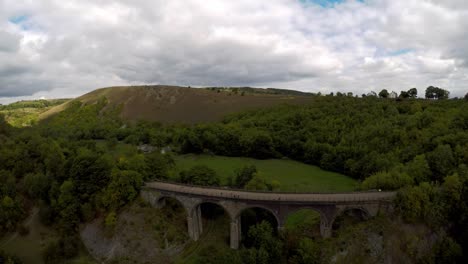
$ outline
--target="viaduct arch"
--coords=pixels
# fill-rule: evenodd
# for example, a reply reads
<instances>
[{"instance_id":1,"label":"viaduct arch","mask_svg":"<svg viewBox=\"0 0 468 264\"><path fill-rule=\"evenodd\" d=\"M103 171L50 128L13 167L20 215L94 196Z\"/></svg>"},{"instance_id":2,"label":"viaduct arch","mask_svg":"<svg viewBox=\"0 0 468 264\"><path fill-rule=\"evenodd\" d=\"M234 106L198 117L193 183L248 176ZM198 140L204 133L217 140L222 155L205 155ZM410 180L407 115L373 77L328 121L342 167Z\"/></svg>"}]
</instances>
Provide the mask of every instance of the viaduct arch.
<instances>
[{"instance_id":1,"label":"viaduct arch","mask_svg":"<svg viewBox=\"0 0 468 264\"><path fill-rule=\"evenodd\" d=\"M212 203L221 206L230 217L230 247L236 250L239 246L241 235L241 213L246 209L258 207L271 212L276 219L278 224L277 228L282 229L288 215L302 209L310 209L320 213L320 232L323 238L331 237L333 223L337 217L348 210L361 210L366 217L372 217L381 211L385 212L391 210L391 201L396 192L361 192L339 193L303 193L255 192L222 188L217 188L185 185L155 181L146 183L141 192L141 197L155 207L159 208L164 205L165 198L170 197L180 201L187 213L188 236L194 240L198 240L203 230L200 205L204 203Z\"/></svg>"}]
</instances>

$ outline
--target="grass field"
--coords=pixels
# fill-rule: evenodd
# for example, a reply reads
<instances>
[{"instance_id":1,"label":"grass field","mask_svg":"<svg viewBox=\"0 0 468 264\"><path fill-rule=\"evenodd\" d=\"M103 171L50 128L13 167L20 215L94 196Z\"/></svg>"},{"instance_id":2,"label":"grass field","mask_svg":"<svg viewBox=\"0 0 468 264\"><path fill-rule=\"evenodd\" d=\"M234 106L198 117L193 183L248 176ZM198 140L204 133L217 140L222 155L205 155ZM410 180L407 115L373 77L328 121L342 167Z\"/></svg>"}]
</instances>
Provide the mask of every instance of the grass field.
<instances>
[{"instance_id":1,"label":"grass field","mask_svg":"<svg viewBox=\"0 0 468 264\"><path fill-rule=\"evenodd\" d=\"M353 191L357 186L358 182L351 178L341 174L322 170L318 167L290 160L280 160L276 159L268 160L258 160L250 158L232 157L205 155L197 155L189 154L175 157L177 168L174 174L177 175L181 171L196 165L205 165L215 170L222 180L225 185L229 176L235 176L235 170L241 168L246 165L255 165L258 171L269 179L280 181L280 190L290 192L340 192Z\"/></svg>"}]
</instances>

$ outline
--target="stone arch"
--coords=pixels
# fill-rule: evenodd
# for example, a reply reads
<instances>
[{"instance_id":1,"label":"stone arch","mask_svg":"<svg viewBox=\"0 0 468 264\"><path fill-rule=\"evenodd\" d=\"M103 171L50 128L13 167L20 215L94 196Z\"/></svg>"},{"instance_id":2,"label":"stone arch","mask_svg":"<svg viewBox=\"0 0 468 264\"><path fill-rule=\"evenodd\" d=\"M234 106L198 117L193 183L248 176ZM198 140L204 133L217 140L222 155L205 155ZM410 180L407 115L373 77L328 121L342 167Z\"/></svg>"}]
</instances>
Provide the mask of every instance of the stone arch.
<instances>
[{"instance_id":1,"label":"stone arch","mask_svg":"<svg viewBox=\"0 0 468 264\"><path fill-rule=\"evenodd\" d=\"M230 223L232 219L230 212L226 206L221 203L217 201L211 200L203 200L199 199L194 203L192 203L188 209L188 213L189 215L187 219L188 225L188 231L190 236L193 240L197 241L203 232L202 205L214 205L217 207L222 209L224 214L229 218Z\"/></svg>"},{"instance_id":2,"label":"stone arch","mask_svg":"<svg viewBox=\"0 0 468 264\"><path fill-rule=\"evenodd\" d=\"M185 209L186 214L188 215L189 213L188 209L185 203L176 196L164 195L162 195L158 197L155 202L155 207L158 208L162 208L166 206L167 205L167 201L176 201L181 207Z\"/></svg>"},{"instance_id":3,"label":"stone arch","mask_svg":"<svg viewBox=\"0 0 468 264\"><path fill-rule=\"evenodd\" d=\"M258 205L248 205L239 210L236 215L235 220L231 225L231 248L236 248L237 248L240 243L242 239L242 234L247 235L248 229L253 225L265 220L271 224L274 232L276 235L281 226L281 221L278 214L272 209L266 206ZM235 238L236 245L233 247L233 238ZM249 217L248 212L254 213ZM261 213L260 219L256 217ZM233 224L236 225L233 232ZM235 230L238 233L234 233Z\"/></svg>"},{"instance_id":4,"label":"stone arch","mask_svg":"<svg viewBox=\"0 0 468 264\"><path fill-rule=\"evenodd\" d=\"M276 212L272 209L266 206L260 205L254 205L250 206L246 206L243 208L237 211L234 217L234 219L239 219L244 211L251 209L260 209L265 211L271 214L276 222L276 228L280 228L283 222L281 221L280 217L277 212Z\"/></svg>"},{"instance_id":5,"label":"stone arch","mask_svg":"<svg viewBox=\"0 0 468 264\"><path fill-rule=\"evenodd\" d=\"M229 207L228 207L224 204L218 201L210 200L203 200L199 201L190 208L190 212L191 214L195 212L195 210L199 210L201 205L204 204L213 204L218 206L224 210L224 211L230 219L233 219L232 213Z\"/></svg>"},{"instance_id":6,"label":"stone arch","mask_svg":"<svg viewBox=\"0 0 468 264\"><path fill-rule=\"evenodd\" d=\"M324 213L324 212L319 209L318 208L305 206L306 207L300 207L290 211L286 214L283 217L283 224L285 228L289 222L290 225L292 223L290 221L292 216L298 214L302 214L301 218L304 217L309 217L308 221L309 220L313 220L309 218L313 217L315 217L309 213L313 212L312 213L317 215L318 216L317 223L317 227L316 231L318 231L321 236L323 236L321 228L323 225L322 221L326 221L327 217ZM315 231L313 230L308 230L309 233L315 233Z\"/></svg>"},{"instance_id":7,"label":"stone arch","mask_svg":"<svg viewBox=\"0 0 468 264\"><path fill-rule=\"evenodd\" d=\"M338 229L339 225L344 224L340 222L339 223L340 218L343 218L347 216L353 217L355 220L360 221L364 221L372 217L373 215L366 207L362 206L345 206L347 207L340 208L333 218L330 224L330 227L334 230Z\"/></svg>"}]
</instances>

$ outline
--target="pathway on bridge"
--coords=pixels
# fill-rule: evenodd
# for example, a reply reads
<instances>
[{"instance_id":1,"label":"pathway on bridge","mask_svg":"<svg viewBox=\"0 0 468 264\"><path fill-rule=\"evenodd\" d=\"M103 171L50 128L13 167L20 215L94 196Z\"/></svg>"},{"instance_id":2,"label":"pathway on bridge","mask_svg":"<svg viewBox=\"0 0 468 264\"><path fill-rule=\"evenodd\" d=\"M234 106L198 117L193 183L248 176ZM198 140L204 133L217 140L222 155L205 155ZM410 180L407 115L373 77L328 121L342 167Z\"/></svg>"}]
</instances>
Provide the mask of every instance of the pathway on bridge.
<instances>
[{"instance_id":1,"label":"pathway on bridge","mask_svg":"<svg viewBox=\"0 0 468 264\"><path fill-rule=\"evenodd\" d=\"M297 202L342 202L351 201L355 202L362 201L369 201L391 199L395 196L395 192L358 192L336 193L296 193L274 192L263 192L253 191L235 190L224 188L219 188L195 186L162 182L156 182L147 182L145 186L157 190L170 191L176 193L188 194L221 198L228 199L245 200L268 201Z\"/></svg>"}]
</instances>

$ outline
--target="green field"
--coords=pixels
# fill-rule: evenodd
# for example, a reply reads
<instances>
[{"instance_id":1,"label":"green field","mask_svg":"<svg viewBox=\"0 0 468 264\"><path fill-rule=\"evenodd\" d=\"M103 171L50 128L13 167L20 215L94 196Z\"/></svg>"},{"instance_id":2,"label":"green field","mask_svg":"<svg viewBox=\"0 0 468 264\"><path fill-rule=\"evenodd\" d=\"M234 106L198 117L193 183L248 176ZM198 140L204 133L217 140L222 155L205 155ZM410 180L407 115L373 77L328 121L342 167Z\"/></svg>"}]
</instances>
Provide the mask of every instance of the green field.
<instances>
[{"instance_id":1,"label":"green field","mask_svg":"<svg viewBox=\"0 0 468 264\"><path fill-rule=\"evenodd\" d=\"M345 192L355 190L358 184L356 180L341 174L322 170L318 167L290 160L281 160L277 159L261 160L239 157L230 157L206 155L198 155L188 154L174 157L177 165L175 176L181 171L196 165L205 165L215 170L220 177L224 185L227 181L228 177L235 175L235 170L241 168L246 165L255 165L258 171L267 178L272 180L276 180L280 182L280 191L293 192Z\"/></svg>"}]
</instances>

